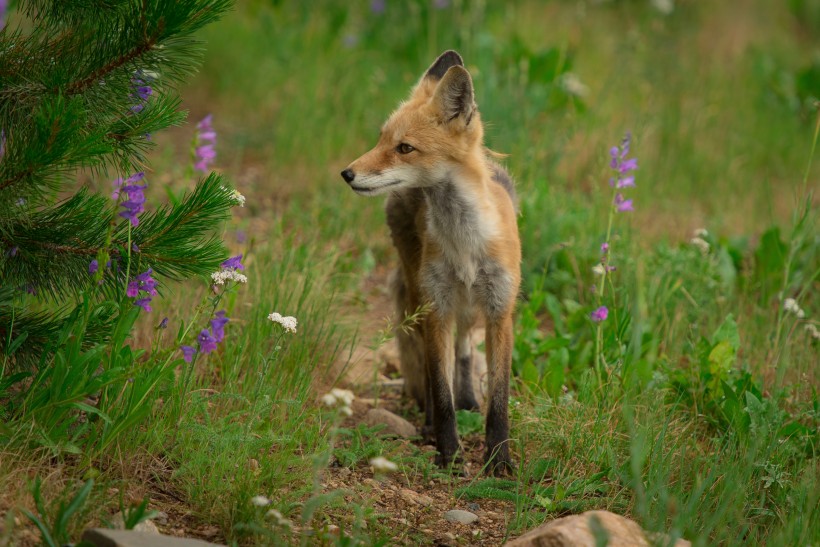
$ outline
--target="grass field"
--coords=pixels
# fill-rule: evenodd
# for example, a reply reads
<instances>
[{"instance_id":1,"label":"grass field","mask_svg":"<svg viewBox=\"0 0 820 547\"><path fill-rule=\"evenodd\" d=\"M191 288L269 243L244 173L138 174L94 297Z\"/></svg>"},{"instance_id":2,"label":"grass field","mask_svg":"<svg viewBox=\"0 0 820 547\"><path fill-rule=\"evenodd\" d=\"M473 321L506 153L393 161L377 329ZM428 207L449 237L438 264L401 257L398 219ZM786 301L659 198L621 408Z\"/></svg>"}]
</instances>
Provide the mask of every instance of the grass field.
<instances>
[{"instance_id":1,"label":"grass field","mask_svg":"<svg viewBox=\"0 0 820 547\"><path fill-rule=\"evenodd\" d=\"M430 544L442 538L383 518L366 490L329 492L340 468L367 475L369 458L383 454L399 464L401 481L410 488L432 481L453 507L468 501L504 510L503 535L512 538L550 518L603 508L636 519L644 528L705 545L820 545L819 400L820 246L816 195L820 173L815 150L819 117L812 97L820 97L820 10L810 1L678 2L669 14L645 1L397 2L311 2L246 0L202 34L207 50L203 67L181 94L191 123L156 136L150 200L158 202L188 186L193 123L212 112L219 137L217 166L247 199L223 233L233 252L244 253L248 283L220 300L232 319L224 348L198 363L188 390L180 390L172 366L159 370L151 402L116 439L43 436L43 420L60 420L54 413L2 428L11 442L0 450L0 510L8 514L0 542L35 543L40 536L21 511L35 508L34 483L40 479L46 528L56 530L63 505L92 477L94 485L57 535L76 542L82 529L143 498L170 516L167 530L238 544ZM385 440L353 418L341 423L318 399L343 378L351 353L383 342L385 273L397 261L384 223L383 202L354 195L338 173L376 142L380 125L438 54L447 48L460 51L473 77L489 148L505 154L520 197L523 287L517 318L511 410L516 473L508 480L449 477L417 444ZM153 313L140 318L132 346L148 350L142 361L154 368L174 351L173 333L206 312L206 282L167 286ZM625 190L636 211L611 214L609 152L629 132L638 165L635 188ZM297 535L250 502L265 494L303 533ZM273 311L299 318L298 333L287 334L265 318ZM473 453L480 437L474 416L461 415L459 424ZM606 240L613 272L602 278L593 273ZM611 312L605 322L592 323L589 313L603 303ZM497 539L466 535L454 543L498 544ZM153 328L164 315L171 319L167 332ZM106 192L109 182L96 179L89 184ZM793 297L803 317L783 305Z\"/></svg>"}]
</instances>

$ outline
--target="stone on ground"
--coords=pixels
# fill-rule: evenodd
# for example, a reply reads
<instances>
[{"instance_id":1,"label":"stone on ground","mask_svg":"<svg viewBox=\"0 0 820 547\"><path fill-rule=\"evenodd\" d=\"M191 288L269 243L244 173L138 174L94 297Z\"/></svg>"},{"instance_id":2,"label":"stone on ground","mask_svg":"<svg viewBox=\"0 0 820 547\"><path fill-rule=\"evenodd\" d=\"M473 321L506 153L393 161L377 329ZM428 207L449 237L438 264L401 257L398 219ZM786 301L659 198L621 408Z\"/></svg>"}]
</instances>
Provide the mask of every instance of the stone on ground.
<instances>
[{"instance_id":1,"label":"stone on ground","mask_svg":"<svg viewBox=\"0 0 820 547\"><path fill-rule=\"evenodd\" d=\"M135 525L133 529L134 532L138 532L155 535L160 534L159 530L155 523L150 520L145 520ZM124 518L122 512L118 512L111 518L111 525L118 530L125 530L125 525Z\"/></svg>"},{"instance_id":2,"label":"stone on ground","mask_svg":"<svg viewBox=\"0 0 820 547\"><path fill-rule=\"evenodd\" d=\"M96 528L85 531L82 538L84 542L97 547L210 547L218 545L201 540L186 538L179 538L152 533L138 532L131 530L117 530Z\"/></svg>"},{"instance_id":3,"label":"stone on ground","mask_svg":"<svg viewBox=\"0 0 820 547\"><path fill-rule=\"evenodd\" d=\"M649 547L651 544L642 528L634 521L610 512L597 510L557 519L544 524L505 544L505 547L593 547L605 544L609 547ZM675 542L674 547L688 547L692 544L685 540L680 539Z\"/></svg>"},{"instance_id":4,"label":"stone on ground","mask_svg":"<svg viewBox=\"0 0 820 547\"><path fill-rule=\"evenodd\" d=\"M383 424L387 427L381 432L404 438L412 437L417 435L416 427L411 423L403 418L385 409L376 408L368 410L364 418L364 422L368 425L373 426Z\"/></svg>"},{"instance_id":5,"label":"stone on ground","mask_svg":"<svg viewBox=\"0 0 820 547\"><path fill-rule=\"evenodd\" d=\"M444 517L446 521L457 523L466 524L470 524L478 520L478 516L471 512L462 510L455 509L449 511L445 513Z\"/></svg>"}]
</instances>

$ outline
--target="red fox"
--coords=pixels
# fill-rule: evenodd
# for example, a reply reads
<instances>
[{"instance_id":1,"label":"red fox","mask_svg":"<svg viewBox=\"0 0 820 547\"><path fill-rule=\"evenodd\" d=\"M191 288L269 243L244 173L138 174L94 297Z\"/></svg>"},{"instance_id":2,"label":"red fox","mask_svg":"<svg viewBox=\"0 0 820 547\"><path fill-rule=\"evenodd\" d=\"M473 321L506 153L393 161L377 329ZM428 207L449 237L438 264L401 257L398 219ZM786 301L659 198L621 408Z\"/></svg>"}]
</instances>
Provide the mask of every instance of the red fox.
<instances>
[{"instance_id":1,"label":"red fox","mask_svg":"<svg viewBox=\"0 0 820 547\"><path fill-rule=\"evenodd\" d=\"M357 194L368 196L387 194L386 217L401 262L392 286L400 318L415 313L423 304L430 307L413 333L397 332L405 389L425 411L427 428L435 437L438 465L447 466L454 462L459 448L454 409L479 409L473 390L470 331L482 313L485 321L489 378L486 411L486 470L499 475L513 469L509 449L508 395L513 343L513 313L519 289L521 256L513 184L505 170L490 159L491 153L483 146L483 127L476 104L471 77L458 53L447 50L430 66L404 103L383 124L377 145L348 166L340 175Z\"/></svg>"}]
</instances>

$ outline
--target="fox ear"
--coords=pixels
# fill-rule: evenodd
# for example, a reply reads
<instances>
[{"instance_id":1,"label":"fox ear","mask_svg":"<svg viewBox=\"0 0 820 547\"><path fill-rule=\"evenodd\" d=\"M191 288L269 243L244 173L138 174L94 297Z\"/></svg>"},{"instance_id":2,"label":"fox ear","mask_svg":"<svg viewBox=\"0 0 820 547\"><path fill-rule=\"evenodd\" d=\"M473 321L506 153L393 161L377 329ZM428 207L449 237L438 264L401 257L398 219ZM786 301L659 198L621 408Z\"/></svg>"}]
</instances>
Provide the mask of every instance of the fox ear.
<instances>
[{"instance_id":1,"label":"fox ear","mask_svg":"<svg viewBox=\"0 0 820 547\"><path fill-rule=\"evenodd\" d=\"M467 70L461 66L451 66L444 75L437 86L432 100L438 107L442 121L448 123L457 119L463 120L465 127L469 124L476 108L472 80Z\"/></svg>"},{"instance_id":2,"label":"fox ear","mask_svg":"<svg viewBox=\"0 0 820 547\"><path fill-rule=\"evenodd\" d=\"M463 60L459 54L452 50L447 50L439 56L436 60L428 69L425 74L424 78L429 78L435 80L441 80L451 66L464 66Z\"/></svg>"}]
</instances>

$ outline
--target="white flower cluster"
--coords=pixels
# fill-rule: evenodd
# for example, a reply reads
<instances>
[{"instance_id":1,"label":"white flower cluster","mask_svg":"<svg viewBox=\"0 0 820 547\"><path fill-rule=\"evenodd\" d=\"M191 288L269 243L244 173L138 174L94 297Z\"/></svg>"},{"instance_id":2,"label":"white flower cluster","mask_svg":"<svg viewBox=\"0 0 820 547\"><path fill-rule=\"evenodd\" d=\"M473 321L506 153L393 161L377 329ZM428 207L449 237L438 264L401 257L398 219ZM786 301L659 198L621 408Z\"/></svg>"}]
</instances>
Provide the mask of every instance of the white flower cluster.
<instances>
[{"instance_id":1,"label":"white flower cluster","mask_svg":"<svg viewBox=\"0 0 820 547\"><path fill-rule=\"evenodd\" d=\"M805 329L815 340L820 340L820 330L812 323L808 323L805 325Z\"/></svg>"},{"instance_id":2,"label":"white flower cluster","mask_svg":"<svg viewBox=\"0 0 820 547\"><path fill-rule=\"evenodd\" d=\"M292 526L292 522L288 519L283 516L281 512L275 509L270 509L266 514L267 517L275 520L277 525L289 528L293 527Z\"/></svg>"},{"instance_id":3,"label":"white flower cluster","mask_svg":"<svg viewBox=\"0 0 820 547\"><path fill-rule=\"evenodd\" d=\"M240 273L235 270L221 270L213 273L211 276L214 284L219 286L223 285L228 281L234 281L238 283L247 283L247 278L245 275Z\"/></svg>"},{"instance_id":4,"label":"white flower cluster","mask_svg":"<svg viewBox=\"0 0 820 547\"><path fill-rule=\"evenodd\" d=\"M372 458L369 462L374 471L384 473L398 471L398 466L394 463L382 456L377 456L379 457Z\"/></svg>"},{"instance_id":5,"label":"white flower cluster","mask_svg":"<svg viewBox=\"0 0 820 547\"><path fill-rule=\"evenodd\" d=\"M783 302L783 306L785 311L793 313L797 318L802 319L805 317L804 311L800 308L795 299L791 298L786 298Z\"/></svg>"},{"instance_id":6,"label":"white flower cluster","mask_svg":"<svg viewBox=\"0 0 820 547\"><path fill-rule=\"evenodd\" d=\"M322 401L325 406L332 407L338 407L340 413L346 416L352 416L352 411L351 406L355 397L352 391L344 389L334 388L322 397Z\"/></svg>"},{"instance_id":7,"label":"white flower cluster","mask_svg":"<svg viewBox=\"0 0 820 547\"><path fill-rule=\"evenodd\" d=\"M250 500L253 505L259 507L263 507L269 505L272 501L266 497L261 495L257 495Z\"/></svg>"},{"instance_id":8,"label":"white flower cluster","mask_svg":"<svg viewBox=\"0 0 820 547\"><path fill-rule=\"evenodd\" d=\"M284 328L286 332L296 333L298 324L298 322L296 318L292 316L283 316L277 312L274 312L268 315L268 319L274 322L280 324Z\"/></svg>"}]
</instances>

